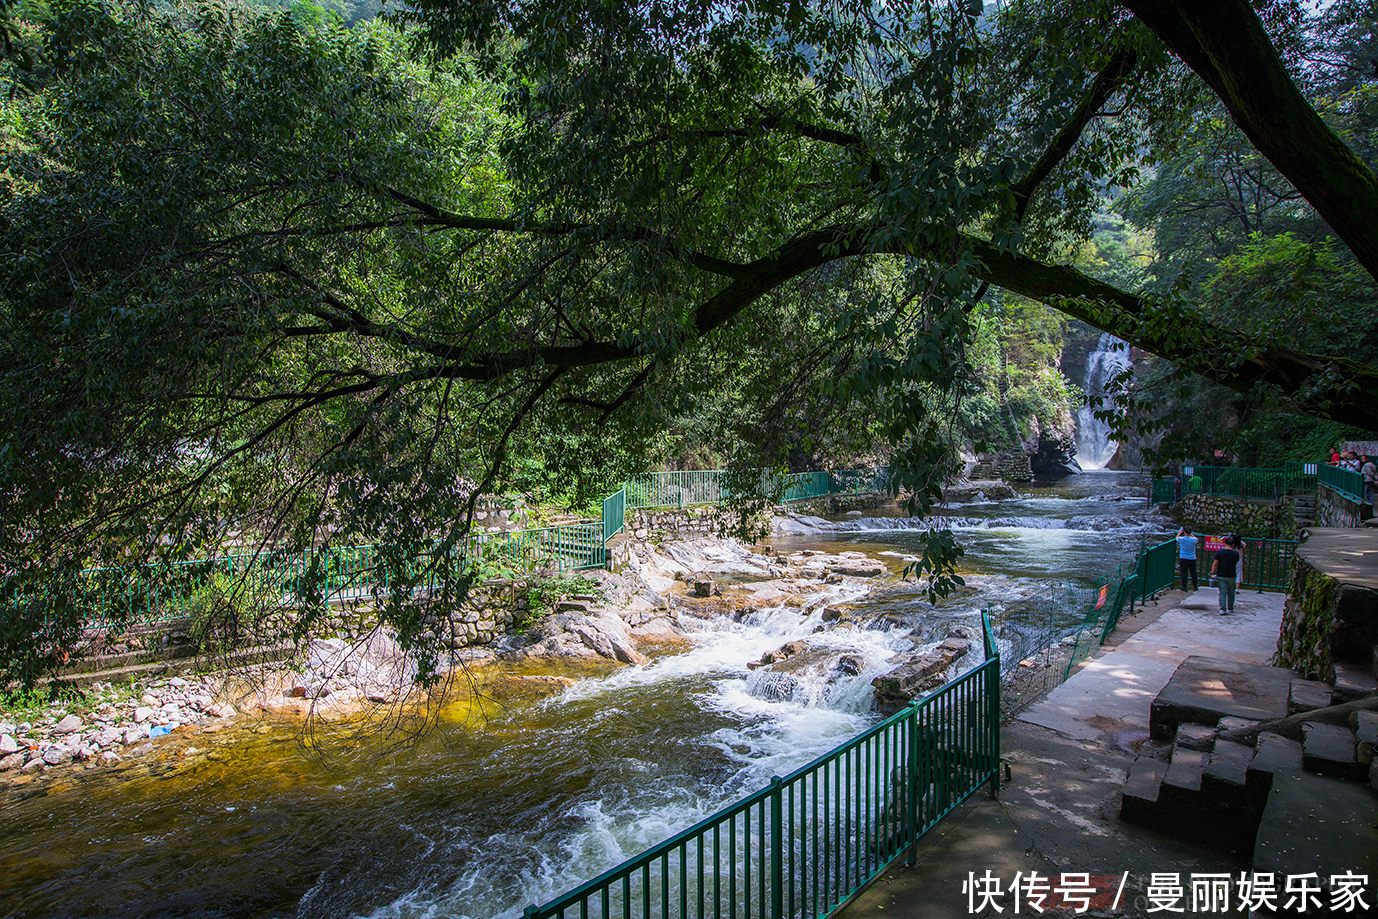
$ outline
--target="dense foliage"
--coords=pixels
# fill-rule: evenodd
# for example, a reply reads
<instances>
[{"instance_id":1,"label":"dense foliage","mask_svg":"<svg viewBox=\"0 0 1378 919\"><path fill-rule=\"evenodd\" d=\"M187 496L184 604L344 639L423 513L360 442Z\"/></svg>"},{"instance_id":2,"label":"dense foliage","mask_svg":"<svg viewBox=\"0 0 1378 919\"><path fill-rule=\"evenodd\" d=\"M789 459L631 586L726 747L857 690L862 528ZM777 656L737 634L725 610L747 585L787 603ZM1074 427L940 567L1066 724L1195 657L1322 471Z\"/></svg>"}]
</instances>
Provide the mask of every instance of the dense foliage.
<instances>
[{"instance_id":1,"label":"dense foliage","mask_svg":"<svg viewBox=\"0 0 1378 919\"><path fill-rule=\"evenodd\" d=\"M1078 394L1055 369L1065 315L1105 329L1239 394L1356 425L1378 425L1378 373L1364 353L1278 318L1319 291L1337 299L1370 291L1378 250L1362 211L1378 181L1295 92L1287 73L1345 72L1333 89L1305 86L1341 130L1366 103L1367 77L1345 71L1362 29L1324 47L1339 63L1315 63L1304 7L1231 1L1209 22L1187 3L1024 0L986 11L971 2L818 3L415 0L392 25L325 14L309 3L266 15L212 4L165 9L74 0L39 9L1 0L7 44L0 296L0 566L6 575L0 661L29 680L73 639L84 617L80 570L100 565L153 580L188 576L164 564L249 546L288 554L341 543L379 543L392 588L382 615L408 644L419 644L427 616L463 594L462 579L421 609L410 591L428 564L448 567L481 493L510 484L585 506L625 472L706 446L738 469L886 457L918 513L929 509L960 445L979 438L1008 444L1064 420ZM1240 174L1276 162L1233 242L1185 218L1180 199L1204 144L1235 150ZM1129 189L1122 212L1154 232L1165 259L1150 271L1124 255L1124 227L1110 234L1106 206ZM924 566L940 585L955 550L940 533ZM326 598L306 586L296 635L310 634ZM1215 53L1227 38L1253 55Z\"/></svg>"}]
</instances>

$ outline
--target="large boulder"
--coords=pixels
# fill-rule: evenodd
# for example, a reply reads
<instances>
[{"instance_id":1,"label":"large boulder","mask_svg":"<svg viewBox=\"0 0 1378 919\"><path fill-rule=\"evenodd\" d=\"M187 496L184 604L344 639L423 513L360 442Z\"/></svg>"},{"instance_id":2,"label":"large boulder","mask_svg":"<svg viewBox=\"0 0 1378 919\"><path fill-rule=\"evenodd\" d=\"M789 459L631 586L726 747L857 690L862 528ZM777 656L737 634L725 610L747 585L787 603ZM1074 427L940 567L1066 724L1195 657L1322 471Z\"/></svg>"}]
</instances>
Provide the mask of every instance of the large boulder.
<instances>
[{"instance_id":1,"label":"large boulder","mask_svg":"<svg viewBox=\"0 0 1378 919\"><path fill-rule=\"evenodd\" d=\"M942 684L945 672L958 659L970 650L971 643L961 638L949 638L930 651L910 655L895 668L872 681L875 703L878 710L886 714L893 714Z\"/></svg>"},{"instance_id":2,"label":"large boulder","mask_svg":"<svg viewBox=\"0 0 1378 919\"><path fill-rule=\"evenodd\" d=\"M619 617L611 612L595 613L568 613L548 618L533 635L537 640L531 644L500 656L511 659L547 659L600 657L628 664L645 664L649 660L636 650L629 626Z\"/></svg>"},{"instance_id":3,"label":"large boulder","mask_svg":"<svg viewBox=\"0 0 1378 919\"><path fill-rule=\"evenodd\" d=\"M874 559L866 558L844 558L831 567L834 573L855 577L874 577L886 574L888 570L884 563Z\"/></svg>"},{"instance_id":4,"label":"large boulder","mask_svg":"<svg viewBox=\"0 0 1378 919\"><path fill-rule=\"evenodd\" d=\"M1045 480L1062 478L1082 472L1076 457L1075 440L1070 437L1055 437L1044 432L1040 434L1038 443L1029 458L1031 470L1036 478Z\"/></svg>"}]
</instances>

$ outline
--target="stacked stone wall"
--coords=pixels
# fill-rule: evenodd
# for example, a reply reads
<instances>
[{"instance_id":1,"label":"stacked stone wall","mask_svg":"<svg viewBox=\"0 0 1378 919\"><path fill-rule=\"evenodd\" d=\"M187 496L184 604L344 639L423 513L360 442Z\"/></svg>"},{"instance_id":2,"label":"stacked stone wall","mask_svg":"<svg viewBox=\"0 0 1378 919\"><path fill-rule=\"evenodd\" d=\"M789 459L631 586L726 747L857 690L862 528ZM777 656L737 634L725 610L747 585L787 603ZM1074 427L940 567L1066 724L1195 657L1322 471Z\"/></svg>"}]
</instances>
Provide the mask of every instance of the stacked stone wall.
<instances>
[{"instance_id":1,"label":"stacked stone wall","mask_svg":"<svg viewBox=\"0 0 1378 919\"><path fill-rule=\"evenodd\" d=\"M1299 555L1295 560L1289 584L1274 662L1275 666L1290 667L1308 679L1333 680L1334 674L1331 640L1339 591L1338 583L1313 567Z\"/></svg>"},{"instance_id":2,"label":"stacked stone wall","mask_svg":"<svg viewBox=\"0 0 1378 919\"><path fill-rule=\"evenodd\" d=\"M998 477L1006 481L1019 482L1031 482L1034 478L1029 456L1023 453L1005 455L999 458L995 465L995 472Z\"/></svg>"},{"instance_id":3,"label":"stacked stone wall","mask_svg":"<svg viewBox=\"0 0 1378 919\"><path fill-rule=\"evenodd\" d=\"M1326 485L1321 484L1319 488L1315 525L1319 527L1359 527L1362 522L1361 505Z\"/></svg>"},{"instance_id":4,"label":"stacked stone wall","mask_svg":"<svg viewBox=\"0 0 1378 919\"><path fill-rule=\"evenodd\" d=\"M1378 654L1378 592L1368 588L1342 583L1312 565L1305 556L1305 544L1296 558L1286 600L1274 663L1278 666L1291 667L1310 679L1334 681L1336 662L1351 663L1369 670Z\"/></svg>"},{"instance_id":5,"label":"stacked stone wall","mask_svg":"<svg viewBox=\"0 0 1378 919\"><path fill-rule=\"evenodd\" d=\"M855 495L834 495L793 502L788 505L790 510L798 513L817 516L842 514L849 511L873 509L893 506L896 502L896 497L880 492L869 492Z\"/></svg>"},{"instance_id":6,"label":"stacked stone wall","mask_svg":"<svg viewBox=\"0 0 1378 919\"><path fill-rule=\"evenodd\" d=\"M427 636L447 643L453 649L490 644L527 620L530 606L527 596L528 580L493 579L472 587L464 603L448 618L433 617L426 629ZM89 633L71 652L71 665L64 673L86 672L101 666L176 660L192 655L193 625L190 619L180 619L131 629L121 636L110 636L100 632ZM377 608L369 601L350 601L332 605L311 625L314 638L336 638L352 641L366 636L378 625ZM245 636L243 644L274 640L289 634L296 612L284 609L264 617L255 635ZM207 647L214 654L227 649Z\"/></svg>"},{"instance_id":7,"label":"stacked stone wall","mask_svg":"<svg viewBox=\"0 0 1378 919\"><path fill-rule=\"evenodd\" d=\"M1226 496L1202 494L1185 494L1174 507L1174 518L1202 533L1217 535L1229 532L1236 532L1246 536L1285 539L1296 539L1296 501L1292 498L1284 498L1279 502L1248 501Z\"/></svg>"}]
</instances>

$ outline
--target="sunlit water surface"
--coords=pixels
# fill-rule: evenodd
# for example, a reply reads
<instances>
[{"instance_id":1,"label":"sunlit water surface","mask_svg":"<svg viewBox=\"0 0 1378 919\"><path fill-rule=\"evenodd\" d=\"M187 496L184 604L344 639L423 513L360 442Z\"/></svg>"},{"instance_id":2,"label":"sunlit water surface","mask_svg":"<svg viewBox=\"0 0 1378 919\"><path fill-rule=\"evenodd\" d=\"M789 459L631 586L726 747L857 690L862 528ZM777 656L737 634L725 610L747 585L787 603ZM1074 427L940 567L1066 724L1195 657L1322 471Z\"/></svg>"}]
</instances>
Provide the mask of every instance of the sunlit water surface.
<instances>
[{"instance_id":1,"label":"sunlit water surface","mask_svg":"<svg viewBox=\"0 0 1378 919\"><path fill-rule=\"evenodd\" d=\"M914 590L891 590L860 609L905 626L814 632L822 618L788 608L705 625L691 648L641 667L578 673L575 688L547 697L520 696L447 706L437 728L390 752L384 740L325 745L324 756L304 752L290 722L195 737L159 749L151 759L116 775L95 771L0 792L0 915L134 917L516 917L525 905L550 898L805 763L871 724L870 683L896 651L911 649L910 629L925 641L941 641L955 625L973 634L981 611L1047 592L1051 583L1084 582L1127 560L1156 527L1142 519L1144 479L1126 474L1094 472L1051 488L1028 488L1020 500L949 508L949 519L967 550L962 569L972 587L933 606ZM852 680L806 683L785 698L760 691L763 674L746 665L787 640L801 638L862 656L866 667ZM869 512L839 519L840 532L776 541L781 548L857 549L884 559L898 572L921 538L906 520ZM189 742L202 752L178 755Z\"/></svg>"}]
</instances>

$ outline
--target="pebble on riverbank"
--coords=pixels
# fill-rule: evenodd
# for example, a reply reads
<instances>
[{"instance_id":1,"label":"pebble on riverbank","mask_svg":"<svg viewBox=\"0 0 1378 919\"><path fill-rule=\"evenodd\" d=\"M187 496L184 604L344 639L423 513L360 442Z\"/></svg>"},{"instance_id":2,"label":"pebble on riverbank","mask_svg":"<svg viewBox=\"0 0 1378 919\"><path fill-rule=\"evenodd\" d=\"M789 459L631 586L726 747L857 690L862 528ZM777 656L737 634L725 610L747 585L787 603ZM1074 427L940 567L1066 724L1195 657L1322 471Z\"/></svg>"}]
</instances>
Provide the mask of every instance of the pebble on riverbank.
<instances>
[{"instance_id":1,"label":"pebble on riverbank","mask_svg":"<svg viewBox=\"0 0 1378 919\"><path fill-rule=\"evenodd\" d=\"M100 765L115 765L127 757L141 755L151 749L148 741L192 725L202 725L235 715L234 707L217 700L218 678L209 676L192 678L174 677L147 684L137 698L101 702L82 715L69 711L60 703L53 703L40 721L18 723L0 720L0 780L17 775L29 775L69 764L80 764L90 768ZM91 688L98 695L112 687L98 683Z\"/></svg>"}]
</instances>

